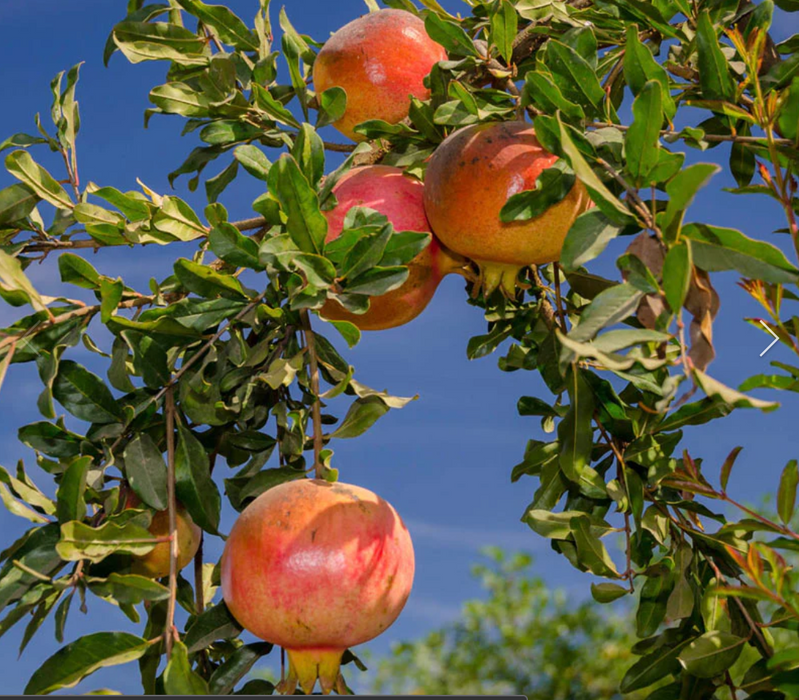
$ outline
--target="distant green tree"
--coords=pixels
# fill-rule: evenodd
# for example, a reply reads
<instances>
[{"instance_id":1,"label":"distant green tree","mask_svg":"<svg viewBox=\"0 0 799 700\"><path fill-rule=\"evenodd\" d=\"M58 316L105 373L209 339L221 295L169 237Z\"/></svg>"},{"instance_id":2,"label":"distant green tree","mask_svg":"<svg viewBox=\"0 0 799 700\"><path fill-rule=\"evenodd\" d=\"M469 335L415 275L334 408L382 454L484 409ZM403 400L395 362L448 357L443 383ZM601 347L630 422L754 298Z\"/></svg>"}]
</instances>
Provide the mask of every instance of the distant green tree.
<instances>
[{"instance_id":1,"label":"distant green tree","mask_svg":"<svg viewBox=\"0 0 799 700\"><path fill-rule=\"evenodd\" d=\"M589 601L574 606L562 590L551 590L542 579L531 574L532 558L524 554L509 555L493 548L485 551L490 559L490 564L474 566L473 573L488 592L488 598L467 601L460 618L419 640L395 645L391 656L376 663L376 676L372 689L379 693L448 694L520 693L532 700L588 700L645 697L640 692L622 696L618 691L620 680L636 659L630 650L636 641L632 617L607 614Z\"/></svg>"}]
</instances>

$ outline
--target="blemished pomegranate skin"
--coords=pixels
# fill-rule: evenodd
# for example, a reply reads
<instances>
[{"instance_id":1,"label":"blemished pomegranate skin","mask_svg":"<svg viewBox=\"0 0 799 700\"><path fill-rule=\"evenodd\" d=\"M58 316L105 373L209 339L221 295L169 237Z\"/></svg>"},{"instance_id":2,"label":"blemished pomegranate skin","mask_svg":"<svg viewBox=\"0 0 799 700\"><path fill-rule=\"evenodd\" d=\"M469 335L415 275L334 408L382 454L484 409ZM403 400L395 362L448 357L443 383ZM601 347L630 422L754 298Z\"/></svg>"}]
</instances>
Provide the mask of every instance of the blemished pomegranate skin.
<instances>
[{"instance_id":1,"label":"blemished pomegranate skin","mask_svg":"<svg viewBox=\"0 0 799 700\"><path fill-rule=\"evenodd\" d=\"M314 88L318 95L332 87L342 87L348 95L345 114L332 125L352 140L361 141L366 138L354 132L354 127L365 121L379 119L392 124L398 123L408 116L411 95L422 100L429 99L430 91L424 85L424 80L436 63L448 59L445 49L429 37L422 20L410 12L394 9L383 9L363 16L347 24L330 37L318 54L313 69Z\"/></svg>"},{"instance_id":2,"label":"blemished pomegranate skin","mask_svg":"<svg viewBox=\"0 0 799 700\"><path fill-rule=\"evenodd\" d=\"M445 246L475 262L481 270L482 283L487 293L499 286L509 296L515 294L517 273L525 266L553 262L559 259L565 237L578 215L587 209L590 201L584 186L577 180L567 196L538 216L525 221L501 222L500 211L510 197L523 191L535 189L538 176L557 162L558 157L546 151L539 142L531 125L521 121L478 124L462 128L452 133L433 154L426 172L424 196L426 213L435 234Z\"/></svg>"},{"instance_id":3,"label":"blemished pomegranate skin","mask_svg":"<svg viewBox=\"0 0 799 700\"><path fill-rule=\"evenodd\" d=\"M269 489L243 511L227 539L221 563L221 580L224 599L231 613L244 628L262 639L284 647L288 651L290 670L279 691L292 695L297 685L310 694L318 677L323 693L346 690L338 668L345 649L367 641L384 632L399 615L410 593L414 575L414 554L409 532L392 506L369 490L356 486L313 479L300 479Z\"/></svg>"},{"instance_id":4,"label":"blemished pomegranate skin","mask_svg":"<svg viewBox=\"0 0 799 700\"><path fill-rule=\"evenodd\" d=\"M386 216L396 231L432 232L424 208L424 186L421 181L403 174L402 169L381 165L373 165L351 169L332 189L338 203L333 209L325 212L328 223L327 243L341 236L345 218L350 209L356 206L371 208ZM382 295L371 298L369 311L361 315L349 312L334 300L329 300L319 312L325 319L350 321L362 330L382 330L403 325L417 317L430 303L444 275L458 272L464 268L466 261L446 250L434 236L429 245L409 263L409 278L399 287Z\"/></svg>"}]
</instances>

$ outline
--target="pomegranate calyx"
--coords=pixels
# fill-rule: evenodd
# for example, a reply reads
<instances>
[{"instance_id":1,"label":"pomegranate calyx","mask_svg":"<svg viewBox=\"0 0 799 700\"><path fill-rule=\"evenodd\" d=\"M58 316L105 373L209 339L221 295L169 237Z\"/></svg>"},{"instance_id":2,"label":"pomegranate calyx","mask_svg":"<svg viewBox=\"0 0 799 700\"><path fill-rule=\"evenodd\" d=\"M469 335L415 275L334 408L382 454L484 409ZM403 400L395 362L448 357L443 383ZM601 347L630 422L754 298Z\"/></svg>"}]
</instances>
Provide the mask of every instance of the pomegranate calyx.
<instances>
[{"instance_id":1,"label":"pomegranate calyx","mask_svg":"<svg viewBox=\"0 0 799 700\"><path fill-rule=\"evenodd\" d=\"M281 681L277 688L278 693L285 695L293 695L298 685L306 695L311 695L318 678L323 695L327 695L334 690L341 695L348 693L343 677L340 672L340 665L344 650L334 649L287 649L289 660L289 673L287 678Z\"/></svg>"},{"instance_id":2,"label":"pomegranate calyx","mask_svg":"<svg viewBox=\"0 0 799 700\"><path fill-rule=\"evenodd\" d=\"M519 273L526 266L475 260L480 272L480 277L473 291L476 296L481 290L486 298L498 288L506 298L514 298L518 288L525 289L530 286L518 280Z\"/></svg>"}]
</instances>

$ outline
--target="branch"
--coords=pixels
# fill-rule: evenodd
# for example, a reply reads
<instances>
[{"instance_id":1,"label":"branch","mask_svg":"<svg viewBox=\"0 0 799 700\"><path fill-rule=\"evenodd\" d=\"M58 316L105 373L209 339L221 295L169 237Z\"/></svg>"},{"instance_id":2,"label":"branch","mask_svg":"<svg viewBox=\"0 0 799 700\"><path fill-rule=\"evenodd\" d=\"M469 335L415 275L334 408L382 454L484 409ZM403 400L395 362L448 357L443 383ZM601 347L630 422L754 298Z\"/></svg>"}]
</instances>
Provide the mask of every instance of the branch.
<instances>
[{"instance_id":1,"label":"branch","mask_svg":"<svg viewBox=\"0 0 799 700\"><path fill-rule=\"evenodd\" d=\"M721 143L726 142L748 144L767 146L767 138L754 136L725 135L705 134L701 139L705 141L715 143ZM607 128L615 128L622 131L630 130L630 126L606 122L594 122L586 124L586 128L594 129ZM776 145L794 147L796 144L793 140L784 138L774 138L773 141ZM681 132L667 129L659 131L662 137L678 137L683 138Z\"/></svg>"},{"instance_id":2,"label":"branch","mask_svg":"<svg viewBox=\"0 0 799 700\"><path fill-rule=\"evenodd\" d=\"M323 436L321 416L321 405L319 371L315 343L314 333L311 328L310 316L306 308L301 313L304 334L310 360L311 384L311 390L314 395L314 402L312 406L312 414L314 430L313 442L314 446L314 475L317 479L321 478L323 469L320 456L323 445Z\"/></svg>"},{"instance_id":3,"label":"branch","mask_svg":"<svg viewBox=\"0 0 799 700\"><path fill-rule=\"evenodd\" d=\"M174 625L174 620L177 592L177 583L179 548L177 528L175 484L175 462L174 429L175 407L172 387L167 391L165 409L168 477L167 481L168 495L169 534L170 546L169 591L167 614L164 631L167 659L171 658L175 630Z\"/></svg>"}]
</instances>

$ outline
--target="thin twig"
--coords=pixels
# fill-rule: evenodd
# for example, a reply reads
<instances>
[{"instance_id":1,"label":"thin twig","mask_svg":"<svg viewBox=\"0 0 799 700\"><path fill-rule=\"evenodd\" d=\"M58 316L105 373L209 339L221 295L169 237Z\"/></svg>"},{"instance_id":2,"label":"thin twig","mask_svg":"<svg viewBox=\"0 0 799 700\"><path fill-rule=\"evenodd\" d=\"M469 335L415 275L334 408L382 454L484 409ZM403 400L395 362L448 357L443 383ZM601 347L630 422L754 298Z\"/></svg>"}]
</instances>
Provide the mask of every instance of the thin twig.
<instances>
[{"instance_id":1,"label":"thin twig","mask_svg":"<svg viewBox=\"0 0 799 700\"><path fill-rule=\"evenodd\" d=\"M701 140L714 143L722 143L726 142L748 144L767 146L767 137L731 135L727 135L705 134ZM610 122L594 122L585 125L588 129L614 128L623 131L629 130L632 126L612 123ZM772 140L776 145L792 147L796 145L792 139L776 138ZM682 137L681 131L667 130L660 130L661 137Z\"/></svg>"},{"instance_id":2,"label":"thin twig","mask_svg":"<svg viewBox=\"0 0 799 700\"><path fill-rule=\"evenodd\" d=\"M306 345L309 353L311 390L314 396L314 402L312 406L312 415L314 430L313 440L314 452L314 463L313 467L315 478L321 478L323 469L321 462L321 454L323 443L319 371L315 343L314 333L311 327L310 317L307 309L302 309L301 314Z\"/></svg>"},{"instance_id":3,"label":"thin twig","mask_svg":"<svg viewBox=\"0 0 799 700\"><path fill-rule=\"evenodd\" d=\"M556 300L556 308L561 328L564 334L568 332L566 319L566 315L564 311L561 290L560 276L561 270L559 262L554 262L553 265L554 280Z\"/></svg>"},{"instance_id":4,"label":"thin twig","mask_svg":"<svg viewBox=\"0 0 799 700\"><path fill-rule=\"evenodd\" d=\"M174 620L177 592L177 564L179 553L179 545L177 533L177 521L175 487L175 465L174 426L175 410L173 390L170 386L166 394L166 404L165 409L168 477L167 481L170 549L169 586L169 594L164 634L167 659L171 657L174 638Z\"/></svg>"},{"instance_id":5,"label":"thin twig","mask_svg":"<svg viewBox=\"0 0 799 700\"><path fill-rule=\"evenodd\" d=\"M641 199L636 189L629 184L616 169L605 160L601 158L597 158L597 163L617 181L624 189L628 196L628 201L643 219L647 228L661 237L661 233L645 204Z\"/></svg>"}]
</instances>

